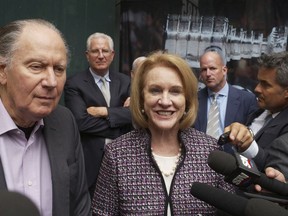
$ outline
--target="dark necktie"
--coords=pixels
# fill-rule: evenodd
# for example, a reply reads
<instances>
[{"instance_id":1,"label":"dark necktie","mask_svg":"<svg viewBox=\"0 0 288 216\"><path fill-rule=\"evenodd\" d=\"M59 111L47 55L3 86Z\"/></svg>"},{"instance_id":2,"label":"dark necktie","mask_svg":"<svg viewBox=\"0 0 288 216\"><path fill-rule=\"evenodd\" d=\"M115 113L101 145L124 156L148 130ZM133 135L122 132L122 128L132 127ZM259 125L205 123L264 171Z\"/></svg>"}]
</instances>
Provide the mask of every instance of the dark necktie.
<instances>
[{"instance_id":1,"label":"dark necktie","mask_svg":"<svg viewBox=\"0 0 288 216\"><path fill-rule=\"evenodd\" d=\"M260 130L256 133L256 135L257 137L257 134L261 134L266 126L273 118L271 113L269 111L269 113L265 118L264 123Z\"/></svg>"}]
</instances>

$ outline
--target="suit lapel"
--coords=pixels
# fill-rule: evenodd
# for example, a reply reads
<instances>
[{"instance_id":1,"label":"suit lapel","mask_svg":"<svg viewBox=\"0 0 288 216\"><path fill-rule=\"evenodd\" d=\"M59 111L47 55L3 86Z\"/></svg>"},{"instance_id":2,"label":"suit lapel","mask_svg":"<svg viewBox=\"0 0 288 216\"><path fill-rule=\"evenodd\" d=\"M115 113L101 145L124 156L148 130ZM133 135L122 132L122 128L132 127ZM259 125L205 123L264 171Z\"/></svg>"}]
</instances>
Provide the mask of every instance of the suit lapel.
<instances>
[{"instance_id":1,"label":"suit lapel","mask_svg":"<svg viewBox=\"0 0 288 216\"><path fill-rule=\"evenodd\" d=\"M91 70L87 69L83 80L86 84L87 82L87 92L90 92L92 88L94 90L93 94L94 94L97 102L98 100L100 105L101 104L108 106L107 105L106 101L100 89L96 83L95 82L94 78L90 72L90 71ZM111 97L112 99L112 94Z\"/></svg>"},{"instance_id":2,"label":"suit lapel","mask_svg":"<svg viewBox=\"0 0 288 216\"><path fill-rule=\"evenodd\" d=\"M0 190L7 190L7 186L5 177L4 170L3 168L1 158L0 160Z\"/></svg>"},{"instance_id":3,"label":"suit lapel","mask_svg":"<svg viewBox=\"0 0 288 216\"><path fill-rule=\"evenodd\" d=\"M286 109L279 113L276 117L272 119L262 128L256 133L255 138L256 142L260 138L265 131L268 131L273 128L278 126L279 125L285 123L285 125L288 117L288 110L286 107Z\"/></svg>"},{"instance_id":4,"label":"suit lapel","mask_svg":"<svg viewBox=\"0 0 288 216\"><path fill-rule=\"evenodd\" d=\"M228 126L229 125L234 122L235 116L236 115L239 108L240 102L239 97L240 97L237 93L236 95L235 89L231 88L230 84L229 86L229 91L227 101L227 105L225 118L224 127Z\"/></svg>"},{"instance_id":5,"label":"suit lapel","mask_svg":"<svg viewBox=\"0 0 288 216\"><path fill-rule=\"evenodd\" d=\"M52 181L53 195L53 214L57 215L57 213L62 207L62 212L64 205L68 206L67 199L67 195L69 192L69 182L66 182L69 177L69 171L67 167L67 162L64 156L63 156L65 149L62 148L62 142L65 142L65 135L66 137L65 131L60 131L56 129L60 123L57 121L61 121L61 116L50 115L50 116L44 119L44 136L48 154L50 162Z\"/></svg>"},{"instance_id":6,"label":"suit lapel","mask_svg":"<svg viewBox=\"0 0 288 216\"><path fill-rule=\"evenodd\" d=\"M118 97L119 93L120 86L120 82L114 74L110 72L110 80L111 78L110 87L110 96L111 94L110 102L110 106L113 106L113 104L115 101L115 96Z\"/></svg>"},{"instance_id":7,"label":"suit lapel","mask_svg":"<svg viewBox=\"0 0 288 216\"><path fill-rule=\"evenodd\" d=\"M255 118L256 118L262 114L265 110L263 109L259 109L249 115L247 119L247 121L245 125L248 126L250 126Z\"/></svg>"},{"instance_id":8,"label":"suit lapel","mask_svg":"<svg viewBox=\"0 0 288 216\"><path fill-rule=\"evenodd\" d=\"M199 109L198 112L198 118L199 130L204 131L206 131L207 125L207 102L208 94L207 87L204 88L204 89L200 91L198 96L199 100L199 107L203 108L201 109Z\"/></svg>"}]
</instances>

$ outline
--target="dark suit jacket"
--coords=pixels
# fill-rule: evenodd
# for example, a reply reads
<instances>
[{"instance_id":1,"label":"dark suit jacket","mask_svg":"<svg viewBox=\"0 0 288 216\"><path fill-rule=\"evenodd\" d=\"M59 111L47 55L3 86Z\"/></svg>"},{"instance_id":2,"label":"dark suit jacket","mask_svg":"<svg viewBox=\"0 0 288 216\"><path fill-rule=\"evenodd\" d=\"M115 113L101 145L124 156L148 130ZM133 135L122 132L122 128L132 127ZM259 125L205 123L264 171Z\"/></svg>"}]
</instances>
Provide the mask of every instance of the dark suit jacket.
<instances>
[{"instance_id":1,"label":"dark suit jacket","mask_svg":"<svg viewBox=\"0 0 288 216\"><path fill-rule=\"evenodd\" d=\"M274 168L278 169L285 174L287 179L288 175L288 134L287 136L288 128L288 107L282 111L264 127L255 135L255 140L259 147L259 151L254 160L259 170L263 171L265 167L270 166L274 167ZM248 125L251 123L249 122L246 124Z\"/></svg>"},{"instance_id":2,"label":"dark suit jacket","mask_svg":"<svg viewBox=\"0 0 288 216\"><path fill-rule=\"evenodd\" d=\"M48 117L44 118L44 126L43 133L45 140L50 161L52 179L53 195L53 216L85 216L90 215L90 197L88 191L85 173L84 161L82 149L77 125L71 112L66 107L58 106ZM0 190L7 190L7 188L2 163L0 163Z\"/></svg>"},{"instance_id":3,"label":"dark suit jacket","mask_svg":"<svg viewBox=\"0 0 288 216\"><path fill-rule=\"evenodd\" d=\"M227 103L225 119L224 126L225 127L229 125L234 122L246 123L248 116L256 110L258 109L257 101L255 95L247 91L238 89L229 85L229 89ZM208 91L207 86L198 92L198 97L199 105L198 114L194 126L196 129L201 131L206 132L207 124L207 107ZM230 144L226 144L223 146L223 150L229 153L234 153Z\"/></svg>"},{"instance_id":4,"label":"dark suit jacket","mask_svg":"<svg viewBox=\"0 0 288 216\"><path fill-rule=\"evenodd\" d=\"M269 155L267 157L267 161L265 167L269 167L270 166L275 168L283 173L286 179L288 179L288 133L286 132L285 134L281 135L273 141L269 151Z\"/></svg>"},{"instance_id":5,"label":"dark suit jacket","mask_svg":"<svg viewBox=\"0 0 288 216\"><path fill-rule=\"evenodd\" d=\"M229 91L228 95L226 112L224 126L225 127L229 125L234 122L237 122L245 124L249 115L258 109L257 101L255 95L251 93L244 90L240 90L236 88L229 85ZM197 118L194 125L196 129L201 131L206 132L207 124L207 105L208 91L207 86L199 91L198 96L199 106Z\"/></svg>"},{"instance_id":6,"label":"dark suit jacket","mask_svg":"<svg viewBox=\"0 0 288 216\"><path fill-rule=\"evenodd\" d=\"M95 183L99 171L104 150L105 138L114 139L127 132L132 129L132 120L131 113L129 108L124 108L123 105L125 101L130 95L130 77L121 73L113 73L110 71L109 76L111 80L110 85L110 92L111 96L110 103L110 107L108 107L108 118L98 118L88 114L86 109L91 106L102 107L107 107L105 99L101 91L95 82L93 77L88 69L67 79L64 90L65 94L65 105L71 110L75 117L79 128L84 152L86 170L88 185L89 187Z\"/></svg>"}]
</instances>

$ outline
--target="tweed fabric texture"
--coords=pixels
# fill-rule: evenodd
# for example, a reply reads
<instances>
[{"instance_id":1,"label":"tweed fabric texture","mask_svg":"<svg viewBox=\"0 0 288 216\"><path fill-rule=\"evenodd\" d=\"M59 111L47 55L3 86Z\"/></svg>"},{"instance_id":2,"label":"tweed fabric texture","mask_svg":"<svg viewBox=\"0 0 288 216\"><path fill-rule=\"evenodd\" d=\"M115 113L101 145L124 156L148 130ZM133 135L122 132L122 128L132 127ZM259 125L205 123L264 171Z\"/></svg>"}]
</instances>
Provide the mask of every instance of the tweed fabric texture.
<instances>
[{"instance_id":1,"label":"tweed fabric texture","mask_svg":"<svg viewBox=\"0 0 288 216\"><path fill-rule=\"evenodd\" d=\"M207 135L192 128L179 132L179 137L182 144L182 154L171 184L170 195L166 192L164 180L158 167L151 155L150 140L150 134L145 130L135 130L129 133L123 135L107 145L98 178L92 204L93 215L166 215L167 206L169 201L171 207L172 215L215 215L215 208L193 197L190 192L191 188L193 182L198 182L207 183L215 187L223 188L229 191L233 190L233 186L229 185L223 181L223 177L212 170L207 163L208 156L211 151L217 148L217 140Z\"/></svg>"}]
</instances>

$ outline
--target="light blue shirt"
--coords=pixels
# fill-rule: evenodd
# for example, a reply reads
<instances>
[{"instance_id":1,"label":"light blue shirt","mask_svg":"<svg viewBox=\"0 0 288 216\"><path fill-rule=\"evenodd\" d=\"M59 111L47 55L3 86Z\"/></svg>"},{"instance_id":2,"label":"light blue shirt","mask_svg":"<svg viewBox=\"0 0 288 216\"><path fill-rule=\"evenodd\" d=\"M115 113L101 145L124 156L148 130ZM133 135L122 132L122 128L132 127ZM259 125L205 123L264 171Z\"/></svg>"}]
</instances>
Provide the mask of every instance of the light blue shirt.
<instances>
[{"instance_id":1,"label":"light blue shirt","mask_svg":"<svg viewBox=\"0 0 288 216\"><path fill-rule=\"evenodd\" d=\"M100 89L101 89L103 84L101 80L102 77L98 75L94 72L93 71L90 67L89 70L93 77L95 82L99 88ZM109 77L109 71L105 74L104 78L106 82L108 90L109 88L110 90L110 85L111 79Z\"/></svg>"},{"instance_id":2,"label":"light blue shirt","mask_svg":"<svg viewBox=\"0 0 288 216\"><path fill-rule=\"evenodd\" d=\"M212 100L212 96L213 94L217 94L218 95L217 100L217 104L219 109L220 119L220 125L219 136L224 132L224 128L226 112L228 97L229 90L229 86L227 82L226 83L222 89L219 92L215 93L208 89L208 95L209 95L207 103L207 117L208 119L208 115L210 107Z\"/></svg>"},{"instance_id":3,"label":"light blue shirt","mask_svg":"<svg viewBox=\"0 0 288 216\"><path fill-rule=\"evenodd\" d=\"M3 104L0 98L0 117L1 121L0 126L0 156L3 167L6 182L8 190L20 192L30 198L36 205L40 211L41 216L52 216L52 185L50 163L42 130L44 125L43 119L37 122L28 140L27 140L23 131L18 128L8 113ZM22 215L20 211L18 215Z\"/></svg>"},{"instance_id":4,"label":"light blue shirt","mask_svg":"<svg viewBox=\"0 0 288 216\"><path fill-rule=\"evenodd\" d=\"M102 77L93 72L92 68L89 68L89 70L93 77L95 82L101 91L103 83L101 80ZM111 80L109 76L109 71L105 74L104 78L106 82L108 90L109 88L110 90L110 84ZM113 139L105 138L105 144L110 143L112 140Z\"/></svg>"}]
</instances>

